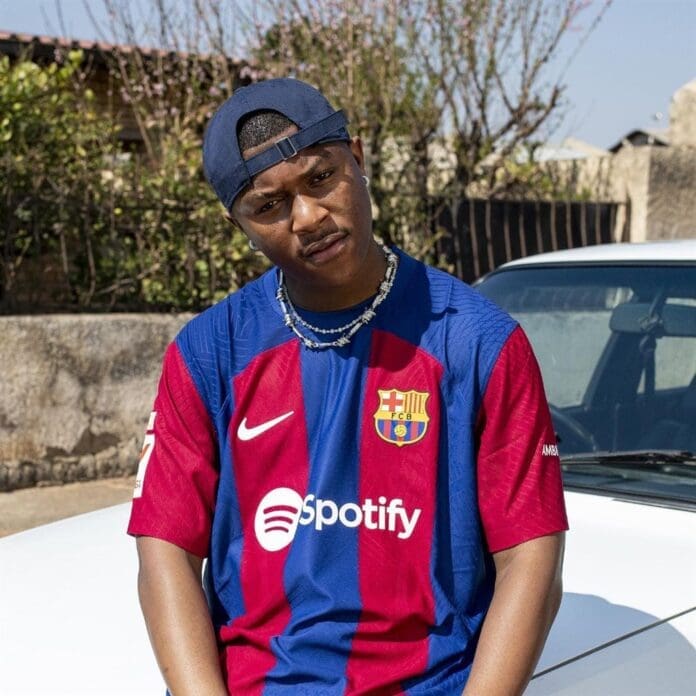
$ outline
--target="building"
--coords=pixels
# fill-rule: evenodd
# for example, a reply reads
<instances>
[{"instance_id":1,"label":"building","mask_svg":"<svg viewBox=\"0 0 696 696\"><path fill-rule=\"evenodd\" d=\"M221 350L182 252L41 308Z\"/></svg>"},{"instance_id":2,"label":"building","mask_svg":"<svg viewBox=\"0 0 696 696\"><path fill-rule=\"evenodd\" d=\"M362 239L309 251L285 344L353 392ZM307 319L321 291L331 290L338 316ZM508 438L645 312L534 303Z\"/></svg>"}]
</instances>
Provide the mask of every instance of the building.
<instances>
[{"instance_id":1,"label":"building","mask_svg":"<svg viewBox=\"0 0 696 696\"><path fill-rule=\"evenodd\" d=\"M26 58L43 65L60 60L60 56L72 50L81 50L85 56L86 74L86 86L93 91L98 109L114 115L120 124L119 139L126 150L140 150L143 145L142 127L123 88L123 80L118 77L118 68L136 56L140 59L137 63L147 70L162 62L196 64L207 70L211 80L217 81L223 76L226 83L220 91L231 90L249 83L254 79L254 70L245 61L217 56L195 54L137 46L114 44L98 41L79 40L62 37L40 36L0 30L0 56L5 55L14 60Z\"/></svg>"},{"instance_id":2,"label":"building","mask_svg":"<svg viewBox=\"0 0 696 696\"><path fill-rule=\"evenodd\" d=\"M605 151L579 147L578 141L566 142L559 149L545 148L546 157L538 159L541 163L566 177L576 191L585 193L594 200L628 201L630 241L659 240L696 237L696 79L676 90L671 101L669 127L664 129L635 129L620 138L615 145Z\"/></svg>"}]
</instances>

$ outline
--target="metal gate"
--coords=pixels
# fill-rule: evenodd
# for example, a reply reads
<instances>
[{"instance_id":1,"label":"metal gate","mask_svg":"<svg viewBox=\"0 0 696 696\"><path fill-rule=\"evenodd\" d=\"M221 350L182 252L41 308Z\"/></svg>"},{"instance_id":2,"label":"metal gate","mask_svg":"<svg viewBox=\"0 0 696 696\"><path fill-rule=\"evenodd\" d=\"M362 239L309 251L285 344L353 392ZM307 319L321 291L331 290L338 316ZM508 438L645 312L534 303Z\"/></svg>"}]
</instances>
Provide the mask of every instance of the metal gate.
<instances>
[{"instance_id":1,"label":"metal gate","mask_svg":"<svg viewBox=\"0 0 696 696\"><path fill-rule=\"evenodd\" d=\"M447 232L437 241L437 251L453 266L455 274L467 282L471 282L505 262L541 252L628 240L630 212L628 203L571 201L514 201L494 199L433 200L432 215L435 229Z\"/></svg>"}]
</instances>

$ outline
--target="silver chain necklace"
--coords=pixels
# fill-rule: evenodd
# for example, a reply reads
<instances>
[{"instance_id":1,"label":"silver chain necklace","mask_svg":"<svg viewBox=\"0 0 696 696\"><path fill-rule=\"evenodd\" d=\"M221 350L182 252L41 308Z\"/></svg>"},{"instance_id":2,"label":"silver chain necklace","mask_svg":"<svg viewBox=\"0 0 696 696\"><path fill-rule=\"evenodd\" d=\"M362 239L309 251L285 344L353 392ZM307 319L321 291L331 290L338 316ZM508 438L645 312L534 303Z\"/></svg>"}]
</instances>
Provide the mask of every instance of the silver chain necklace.
<instances>
[{"instance_id":1,"label":"silver chain necklace","mask_svg":"<svg viewBox=\"0 0 696 696\"><path fill-rule=\"evenodd\" d=\"M276 296L282 311L285 325L293 331L306 347L314 350L344 346L348 345L359 329L371 321L376 315L376 309L387 297L394 283L398 262L398 256L384 244L381 245L386 257L387 266L384 277L379 286L378 292L370 305L357 317L343 326L327 329L315 326L306 321L300 316L290 298L286 287L282 270L279 273L279 283ZM300 330L300 326L318 334L331 335L341 334L332 341L315 341Z\"/></svg>"}]
</instances>

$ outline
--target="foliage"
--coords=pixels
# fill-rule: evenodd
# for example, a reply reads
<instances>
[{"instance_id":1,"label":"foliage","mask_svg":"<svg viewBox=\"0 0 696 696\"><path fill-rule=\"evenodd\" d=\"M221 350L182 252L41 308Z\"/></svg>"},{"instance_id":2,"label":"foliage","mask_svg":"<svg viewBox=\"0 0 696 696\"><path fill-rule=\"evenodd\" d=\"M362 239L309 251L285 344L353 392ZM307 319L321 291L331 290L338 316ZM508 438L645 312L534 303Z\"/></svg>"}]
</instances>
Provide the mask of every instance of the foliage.
<instances>
[{"instance_id":1,"label":"foliage","mask_svg":"<svg viewBox=\"0 0 696 696\"><path fill-rule=\"evenodd\" d=\"M77 51L68 53L64 61L41 67L25 58L11 64L7 56L0 59L0 161L2 167L0 212L4 239L0 261L2 272L1 300L5 306L11 305L20 268L32 266L32 259L41 256L53 259L53 266L24 274L25 285L34 292L44 273L57 275L66 301L84 303L93 289L94 278L85 278L82 273L94 266L93 235L99 231L87 224L86 208L102 194L94 182L98 180L102 161L111 151L108 129L104 129L94 110L94 95L88 90L79 88L83 76L80 70L82 55ZM84 267L78 271L70 262L70 256L79 257Z\"/></svg>"},{"instance_id":2,"label":"foliage","mask_svg":"<svg viewBox=\"0 0 696 696\"><path fill-rule=\"evenodd\" d=\"M250 251L245 236L223 220L223 210L203 176L200 152L205 125L217 106L239 80L239 65L226 57L221 44L225 39L225 19L214 2L207 13L197 13L194 18L180 13L182 4L154 1L156 37L160 44L174 50L145 51L137 50L114 50L110 57L110 68L122 102L131 114L145 151L130 158L118 173L130 204L122 212L128 217L137 256L129 259L133 270L116 281L122 289L138 278L139 292L147 305L185 309L199 309L220 299L265 269L266 264L262 257ZM112 28L122 46L146 45L150 37L142 32L140 18L132 16L129 5L105 0ZM199 51L202 45L209 45L216 53L205 55ZM241 75L248 81L253 75Z\"/></svg>"},{"instance_id":3,"label":"foliage","mask_svg":"<svg viewBox=\"0 0 696 696\"><path fill-rule=\"evenodd\" d=\"M223 221L220 207L202 175L200 161L201 132L209 111L195 95L187 97L196 107L184 112L178 105L186 102L186 94L163 95L158 102L160 111L142 107L142 100L159 94L159 85L186 84L186 90L202 92L188 61L171 61L159 72L148 66L148 81L119 79L118 64L113 65L114 75L144 135L145 153L124 152L118 141L117 111L97 107L95 97L84 85L91 69L80 52L72 52L61 61L43 67L26 58L11 65L6 57L0 63L0 160L4 171L0 212L3 221L2 282L0 289L0 312L30 311L35 307L59 309L200 309L225 296L261 270L264 264L250 252L242 235Z\"/></svg>"},{"instance_id":4,"label":"foliage","mask_svg":"<svg viewBox=\"0 0 696 696\"><path fill-rule=\"evenodd\" d=\"M109 13L109 33L120 47L108 54L110 76L105 94L94 95L85 87L94 68L78 51L60 57L52 65L38 65L29 58L0 62L0 162L3 169L0 209L4 235L1 256L0 312L41 307L96 309L201 309L263 271L266 262L248 249L244 236L223 221L221 208L201 173L200 148L204 126L214 110L238 85L260 77L295 76L315 84L349 116L351 133L361 136L365 145L377 233L417 256L436 263L433 202L447 196L559 195L561 181L516 157L522 148L532 149L561 112L563 84L549 75L549 63L590 3L586 0L343 0L259 0L251 4L228 0L148 0L139 4L102 0ZM124 146L122 123L138 132L138 147ZM611 0L596 0L600 5L589 32ZM249 62L231 60L243 46ZM161 50L139 49L148 45L161 45Z\"/></svg>"},{"instance_id":5,"label":"foliage","mask_svg":"<svg viewBox=\"0 0 696 696\"><path fill-rule=\"evenodd\" d=\"M530 145L559 116L563 91L561 79L549 79L549 63L590 3L586 0L423 0L407 3L390 0L259 0L257 19L251 24L250 41L256 61L271 75L290 75L312 82L349 115L353 130L369 145L373 197L377 211L376 230L419 256L432 258L432 212L426 203L432 194L497 196L515 193L554 195L553 183L547 176L516 165L515 155L522 146ZM594 18L597 22L609 2L605 0Z\"/></svg>"}]
</instances>

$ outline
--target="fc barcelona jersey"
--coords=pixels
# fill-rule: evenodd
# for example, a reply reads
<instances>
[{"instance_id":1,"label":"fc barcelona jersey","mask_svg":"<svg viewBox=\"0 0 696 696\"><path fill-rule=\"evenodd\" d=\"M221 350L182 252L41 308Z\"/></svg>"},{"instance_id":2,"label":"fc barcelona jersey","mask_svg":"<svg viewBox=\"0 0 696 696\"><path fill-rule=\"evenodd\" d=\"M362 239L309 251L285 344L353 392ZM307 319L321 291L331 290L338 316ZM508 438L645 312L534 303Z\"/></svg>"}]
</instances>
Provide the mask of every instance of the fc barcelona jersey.
<instances>
[{"instance_id":1,"label":"fc barcelona jersey","mask_svg":"<svg viewBox=\"0 0 696 696\"><path fill-rule=\"evenodd\" d=\"M400 253L395 285L370 324L360 329L348 346L319 351L306 348L285 324L275 295L279 277L274 269L188 323L168 349L139 470L128 533L161 538L207 560L204 582L230 694L460 694L467 678L495 580L492 553L567 528L555 439L536 362L521 328L508 316L463 283ZM301 314L309 324L327 327L342 326L363 311L365 305L338 312Z\"/></svg>"}]
</instances>

